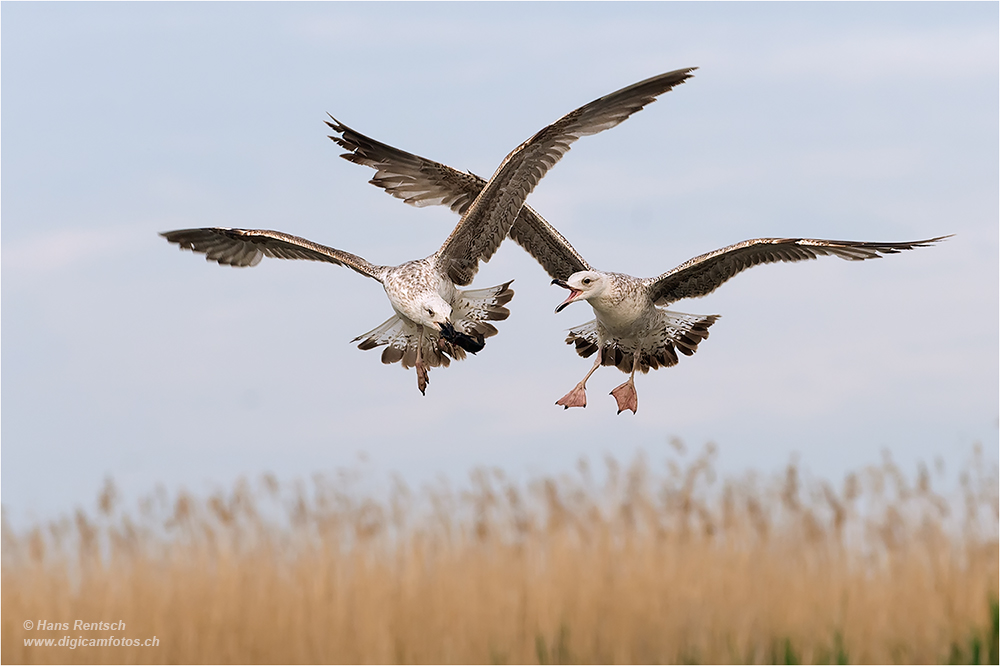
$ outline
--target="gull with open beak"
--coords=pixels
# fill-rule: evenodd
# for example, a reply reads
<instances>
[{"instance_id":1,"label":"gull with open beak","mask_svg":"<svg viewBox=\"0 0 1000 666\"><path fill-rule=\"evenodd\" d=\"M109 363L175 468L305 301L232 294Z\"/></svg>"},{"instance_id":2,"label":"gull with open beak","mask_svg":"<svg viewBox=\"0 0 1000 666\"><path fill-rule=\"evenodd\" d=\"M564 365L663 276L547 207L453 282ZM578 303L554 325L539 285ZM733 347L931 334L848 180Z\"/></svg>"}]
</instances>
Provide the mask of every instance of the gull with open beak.
<instances>
[{"instance_id":1,"label":"gull with open beak","mask_svg":"<svg viewBox=\"0 0 1000 666\"><path fill-rule=\"evenodd\" d=\"M678 354L693 355L719 315L694 315L670 311L664 307L678 300L707 295L737 274L755 265L776 262L794 262L828 255L858 261L930 245L946 237L918 241L881 243L794 238L760 238L749 240L698 256L659 276L646 278L595 270L554 227L526 203L510 227L509 236L536 259L557 285L570 290L568 297L555 309L557 313L576 301L587 301L593 308L595 319L570 330L566 340L584 358L596 355L591 371L568 393L555 403L566 408L586 406L586 382L600 365L612 365L629 375L629 380L612 390L620 411L637 411L637 396L634 384L635 373L677 364ZM341 157L377 170L370 182L395 197L416 206L443 204L464 215L488 181L474 174L461 171L374 140L342 124L331 125L339 134L331 138L349 151Z\"/></svg>"},{"instance_id":2,"label":"gull with open beak","mask_svg":"<svg viewBox=\"0 0 1000 666\"><path fill-rule=\"evenodd\" d=\"M761 238L749 240L696 257L657 277L639 278L624 274L599 271L589 267L573 273L566 279L555 278L551 283L569 290L570 294L556 309L556 314L572 303L583 300L590 304L596 316L594 320L570 330L566 342L574 345L579 356L597 355L590 371L570 392L555 404L567 407L586 407L586 382L600 365L612 365L629 374L629 379L611 392L618 404L618 411L637 411L637 395L634 384L635 372L672 366L678 362L677 352L694 355L700 342L709 336L708 328L717 321L719 315L694 315L670 311L664 307L680 299L704 296L712 292L736 274L756 265L775 262L794 262L826 255L857 261L931 245L943 237L919 241L882 243L791 238Z\"/></svg>"}]
</instances>

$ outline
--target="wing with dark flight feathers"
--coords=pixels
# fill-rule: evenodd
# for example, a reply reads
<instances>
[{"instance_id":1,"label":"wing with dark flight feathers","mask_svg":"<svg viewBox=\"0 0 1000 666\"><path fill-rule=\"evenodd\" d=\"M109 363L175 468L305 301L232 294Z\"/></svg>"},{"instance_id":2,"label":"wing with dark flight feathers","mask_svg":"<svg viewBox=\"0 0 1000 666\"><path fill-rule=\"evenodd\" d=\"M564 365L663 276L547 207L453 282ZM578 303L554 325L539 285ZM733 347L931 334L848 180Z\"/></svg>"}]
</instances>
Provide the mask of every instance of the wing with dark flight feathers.
<instances>
[{"instance_id":1,"label":"wing with dark flight feathers","mask_svg":"<svg viewBox=\"0 0 1000 666\"><path fill-rule=\"evenodd\" d=\"M486 180L472 173L462 172L440 163L412 154L377 141L356 131L331 117L327 125L338 134L329 138L350 152L340 155L349 161L375 169L377 173L369 182L406 203L419 207L431 205L445 205L462 216L487 184ZM552 278L565 280L575 272L592 269L560 233L525 203L512 226L508 235L529 253Z\"/></svg>"},{"instance_id":2,"label":"wing with dark flight feathers","mask_svg":"<svg viewBox=\"0 0 1000 666\"><path fill-rule=\"evenodd\" d=\"M460 215L464 214L486 184L486 180L472 174L459 171L443 164L420 157L380 142L356 131L331 116L326 125L337 134L328 137L349 152L340 155L343 159L375 169L375 175L369 182L408 204L418 207L433 205L446 205Z\"/></svg>"},{"instance_id":3,"label":"wing with dark flight feathers","mask_svg":"<svg viewBox=\"0 0 1000 666\"><path fill-rule=\"evenodd\" d=\"M886 243L784 238L764 238L748 240L696 257L657 277L644 279L643 283L649 288L651 298L656 305L664 306L684 298L700 297L710 293L737 274L753 266L777 262L792 262L817 258L823 254L856 261L870 259L920 247L925 247L949 237L949 235L920 241Z\"/></svg>"},{"instance_id":4,"label":"wing with dark flight feathers","mask_svg":"<svg viewBox=\"0 0 1000 666\"><path fill-rule=\"evenodd\" d=\"M465 212L463 217L437 253L437 261L455 285L468 285L476 274L479 262L489 260L507 235L527 197L543 176L569 149L578 138L614 127L655 100L657 96L690 78L693 67L659 75L632 85L586 104L544 128L511 152L504 160L486 185Z\"/></svg>"},{"instance_id":5,"label":"wing with dark flight feathers","mask_svg":"<svg viewBox=\"0 0 1000 666\"><path fill-rule=\"evenodd\" d=\"M265 256L283 259L322 261L348 267L361 274L381 281L381 267L373 265L364 259L350 253L311 242L305 239L276 231L221 228L199 228L164 232L160 234L170 242L178 244L182 248L205 254L207 260L238 267L255 266Z\"/></svg>"}]
</instances>

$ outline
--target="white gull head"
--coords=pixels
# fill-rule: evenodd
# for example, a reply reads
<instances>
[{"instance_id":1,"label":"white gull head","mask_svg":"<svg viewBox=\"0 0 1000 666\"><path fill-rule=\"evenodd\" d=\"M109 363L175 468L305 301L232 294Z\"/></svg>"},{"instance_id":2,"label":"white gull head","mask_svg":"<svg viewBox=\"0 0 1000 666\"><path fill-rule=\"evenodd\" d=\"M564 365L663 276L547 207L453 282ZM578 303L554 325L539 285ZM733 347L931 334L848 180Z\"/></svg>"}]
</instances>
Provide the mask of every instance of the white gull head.
<instances>
[{"instance_id":1,"label":"white gull head","mask_svg":"<svg viewBox=\"0 0 1000 666\"><path fill-rule=\"evenodd\" d=\"M415 322L435 331L439 331L451 324L452 306L436 292L426 292L419 294L419 298L412 302L406 303L402 313Z\"/></svg>"},{"instance_id":2,"label":"white gull head","mask_svg":"<svg viewBox=\"0 0 1000 666\"><path fill-rule=\"evenodd\" d=\"M579 300L588 300L599 298L610 285L609 276L599 271L588 270L574 273L566 281L555 279L551 283L570 290L570 295L555 309L556 313L560 312L568 305Z\"/></svg>"}]
</instances>

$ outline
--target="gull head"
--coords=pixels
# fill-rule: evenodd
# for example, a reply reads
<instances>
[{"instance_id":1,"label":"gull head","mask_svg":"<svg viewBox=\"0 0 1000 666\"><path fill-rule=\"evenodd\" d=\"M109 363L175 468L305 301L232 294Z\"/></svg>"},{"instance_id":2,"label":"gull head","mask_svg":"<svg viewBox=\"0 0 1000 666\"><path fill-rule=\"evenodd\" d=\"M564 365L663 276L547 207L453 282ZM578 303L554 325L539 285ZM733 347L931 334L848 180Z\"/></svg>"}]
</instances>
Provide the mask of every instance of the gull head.
<instances>
[{"instance_id":1,"label":"gull head","mask_svg":"<svg viewBox=\"0 0 1000 666\"><path fill-rule=\"evenodd\" d=\"M456 329L451 319L452 313L452 306L436 292L428 294L420 300L416 314L415 320L424 326L439 333L442 339L474 354L483 349L485 345L484 336L477 334L473 336Z\"/></svg>"},{"instance_id":2,"label":"gull head","mask_svg":"<svg viewBox=\"0 0 1000 666\"><path fill-rule=\"evenodd\" d=\"M581 271L573 274L566 280L555 279L551 283L569 290L570 294L563 302L556 307L555 312L560 312L568 305L579 300L588 300L598 296L607 288L608 281L605 275L596 271Z\"/></svg>"},{"instance_id":3,"label":"gull head","mask_svg":"<svg viewBox=\"0 0 1000 666\"><path fill-rule=\"evenodd\" d=\"M420 298L416 304L414 312L408 314L415 322L435 331L441 330L442 325L451 325L452 306L436 292L431 292Z\"/></svg>"}]
</instances>

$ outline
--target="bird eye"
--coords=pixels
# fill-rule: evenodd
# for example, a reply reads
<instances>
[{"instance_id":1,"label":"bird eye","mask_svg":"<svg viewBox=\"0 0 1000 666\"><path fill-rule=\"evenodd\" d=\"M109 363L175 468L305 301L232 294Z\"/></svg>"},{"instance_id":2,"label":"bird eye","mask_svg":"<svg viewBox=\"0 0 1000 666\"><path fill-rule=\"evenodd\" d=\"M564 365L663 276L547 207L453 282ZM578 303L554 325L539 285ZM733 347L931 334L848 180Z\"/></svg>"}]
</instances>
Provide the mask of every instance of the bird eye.
<instances>
[{"instance_id":1,"label":"bird eye","mask_svg":"<svg viewBox=\"0 0 1000 666\"><path fill-rule=\"evenodd\" d=\"M583 284L590 284L592 280L590 278L586 278L582 280Z\"/></svg>"},{"instance_id":2,"label":"bird eye","mask_svg":"<svg viewBox=\"0 0 1000 666\"><path fill-rule=\"evenodd\" d=\"M432 309L428 308L427 311L429 315L433 317L435 313L434 312Z\"/></svg>"}]
</instances>

